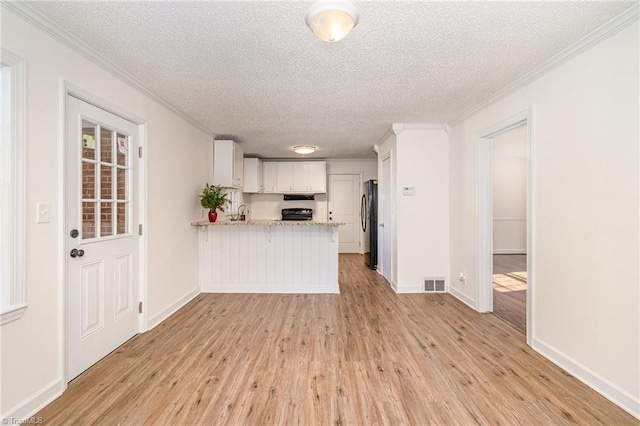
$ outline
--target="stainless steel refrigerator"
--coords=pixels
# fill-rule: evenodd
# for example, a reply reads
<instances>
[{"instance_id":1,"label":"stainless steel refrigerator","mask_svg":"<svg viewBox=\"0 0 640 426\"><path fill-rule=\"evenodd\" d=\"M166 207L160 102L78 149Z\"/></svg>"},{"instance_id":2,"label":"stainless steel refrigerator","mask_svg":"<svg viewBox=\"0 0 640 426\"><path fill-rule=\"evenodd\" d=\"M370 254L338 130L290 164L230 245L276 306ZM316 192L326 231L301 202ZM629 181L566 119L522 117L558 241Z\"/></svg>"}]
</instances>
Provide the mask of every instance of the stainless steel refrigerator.
<instances>
[{"instance_id":1,"label":"stainless steel refrigerator","mask_svg":"<svg viewBox=\"0 0 640 426\"><path fill-rule=\"evenodd\" d=\"M364 243L365 261L369 268L375 270L377 269L377 254L378 250L377 243L378 240L377 235L378 229L377 210L378 196L377 191L378 183L377 179L364 182L363 195L361 200L360 215L362 230L365 236Z\"/></svg>"}]
</instances>

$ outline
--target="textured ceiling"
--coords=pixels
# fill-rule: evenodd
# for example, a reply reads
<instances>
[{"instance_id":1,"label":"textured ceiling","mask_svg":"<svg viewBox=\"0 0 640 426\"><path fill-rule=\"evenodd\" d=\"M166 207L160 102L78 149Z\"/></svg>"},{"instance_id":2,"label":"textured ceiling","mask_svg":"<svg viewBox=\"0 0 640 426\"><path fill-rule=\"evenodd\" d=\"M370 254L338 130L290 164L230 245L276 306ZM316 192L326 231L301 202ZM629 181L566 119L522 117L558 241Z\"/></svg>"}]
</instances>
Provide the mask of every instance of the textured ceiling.
<instances>
[{"instance_id":1,"label":"textured ceiling","mask_svg":"<svg viewBox=\"0 0 640 426\"><path fill-rule=\"evenodd\" d=\"M320 147L314 157L337 158L361 158L374 156L372 148L394 123L446 123L458 117L636 2L355 2L360 12L360 24L342 41L330 44L319 41L305 25L304 15L311 2L260 1L136 2L30 2L37 10L132 75L218 137L230 137L241 143L246 154L274 158L295 157L289 147L298 144L312 144Z\"/></svg>"}]
</instances>

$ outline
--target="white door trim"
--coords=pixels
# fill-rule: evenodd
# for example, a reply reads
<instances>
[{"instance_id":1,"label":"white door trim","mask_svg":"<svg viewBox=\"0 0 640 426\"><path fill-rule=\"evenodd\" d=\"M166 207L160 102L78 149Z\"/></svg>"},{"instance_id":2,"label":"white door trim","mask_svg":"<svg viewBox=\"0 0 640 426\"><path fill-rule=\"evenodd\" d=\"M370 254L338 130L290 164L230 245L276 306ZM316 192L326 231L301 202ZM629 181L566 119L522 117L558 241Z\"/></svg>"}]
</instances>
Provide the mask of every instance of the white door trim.
<instances>
[{"instance_id":1,"label":"white door trim","mask_svg":"<svg viewBox=\"0 0 640 426\"><path fill-rule=\"evenodd\" d=\"M377 271L387 280L392 288L397 292L397 285L394 280L395 265L394 262L394 247L391 241L396 232L395 221L395 192L394 188L395 182L395 175L393 154L391 150L382 155L380 164L378 192L378 258L379 258ZM384 161L389 161L389 174L388 191L389 201L388 205L384 206L381 201L382 197L381 195L382 189L381 183L384 179L383 166ZM383 227L389 230L389 238L379 236L386 231L381 231L380 223L383 217L381 213L381 209L387 209L387 215L388 223L384 223ZM389 264L385 266L383 261L384 253L384 244L387 244L389 248Z\"/></svg>"},{"instance_id":2,"label":"white door trim","mask_svg":"<svg viewBox=\"0 0 640 426\"><path fill-rule=\"evenodd\" d=\"M492 198L493 194L492 157L492 138L500 134L526 123L527 127L527 258L526 338L528 345L532 345L534 333L535 279L534 273L535 269L535 210L534 206L535 164L534 147L535 143L534 134L534 109L531 107L479 132L477 136L477 162L476 179L477 183L476 212L477 225L476 252L476 263L478 282L476 293L476 309L480 312L491 312L493 308L493 289L492 285L493 259L493 223Z\"/></svg>"},{"instance_id":3,"label":"white door trim","mask_svg":"<svg viewBox=\"0 0 640 426\"><path fill-rule=\"evenodd\" d=\"M59 193L59 213L61 218L58 230L60 235L59 258L61 274L60 279L59 319L61 340L59 344L60 360L60 374L62 387L61 392L67 388L67 343L68 339L67 320L67 259L65 242L67 229L66 218L67 179L66 175L67 151L67 106L68 96L74 97L138 125L138 136L139 146L143 148L143 155L138 164L138 192L136 196L139 222L145 228L148 222L147 217L147 166L148 162L147 141L147 120L126 110L121 107L77 86L65 80L62 85L60 110L61 130L60 141L59 162L62 166L59 172L61 185ZM138 266L139 288L139 297L143 305L143 313L139 316L138 327L138 333L148 331L148 261L147 256L148 234L144 228L143 234L139 240L139 261Z\"/></svg>"}]
</instances>

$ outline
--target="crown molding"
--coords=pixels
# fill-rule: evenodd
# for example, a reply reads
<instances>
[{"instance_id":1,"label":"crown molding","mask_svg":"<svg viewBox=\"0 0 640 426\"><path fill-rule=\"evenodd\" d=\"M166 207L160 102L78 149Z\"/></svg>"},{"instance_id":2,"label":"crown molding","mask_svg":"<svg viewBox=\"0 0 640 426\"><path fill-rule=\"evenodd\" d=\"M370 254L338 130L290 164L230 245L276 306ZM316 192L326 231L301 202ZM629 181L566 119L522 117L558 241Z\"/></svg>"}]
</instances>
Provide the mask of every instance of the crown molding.
<instances>
[{"instance_id":1,"label":"crown molding","mask_svg":"<svg viewBox=\"0 0 640 426\"><path fill-rule=\"evenodd\" d=\"M460 116L450 122L448 126L454 126L465 120L478 112L537 79L558 67L624 29L638 20L640 15L640 3L636 3L609 21L574 43L520 78L497 92L479 104L464 113Z\"/></svg>"},{"instance_id":2,"label":"crown molding","mask_svg":"<svg viewBox=\"0 0 640 426\"><path fill-rule=\"evenodd\" d=\"M212 136L212 131L192 118L165 98L146 85L143 81L137 78L67 31L63 28L23 1L1 1L1 8L8 10L53 38L119 79L163 106L206 134Z\"/></svg>"},{"instance_id":3,"label":"crown molding","mask_svg":"<svg viewBox=\"0 0 640 426\"><path fill-rule=\"evenodd\" d=\"M374 145L374 152L375 150L375 146L379 146L383 144L393 133L392 129L390 126L378 140Z\"/></svg>"},{"instance_id":4,"label":"crown molding","mask_svg":"<svg viewBox=\"0 0 640 426\"><path fill-rule=\"evenodd\" d=\"M446 124L430 124L408 123L393 123L392 128L393 133L399 135L402 131L407 130L442 130L449 134L449 126Z\"/></svg>"}]
</instances>

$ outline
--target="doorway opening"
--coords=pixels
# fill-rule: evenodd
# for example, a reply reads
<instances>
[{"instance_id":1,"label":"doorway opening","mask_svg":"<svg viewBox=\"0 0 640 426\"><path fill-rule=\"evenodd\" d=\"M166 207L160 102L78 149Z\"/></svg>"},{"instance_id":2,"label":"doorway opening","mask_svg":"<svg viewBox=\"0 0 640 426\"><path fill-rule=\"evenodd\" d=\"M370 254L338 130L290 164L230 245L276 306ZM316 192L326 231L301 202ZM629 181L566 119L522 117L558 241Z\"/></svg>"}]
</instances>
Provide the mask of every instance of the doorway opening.
<instances>
[{"instance_id":1,"label":"doorway opening","mask_svg":"<svg viewBox=\"0 0 640 426\"><path fill-rule=\"evenodd\" d=\"M527 125L526 123L492 137L493 211L493 313L512 325L526 335L526 286L527 282L526 265L526 224L527 152Z\"/></svg>"},{"instance_id":2,"label":"doorway opening","mask_svg":"<svg viewBox=\"0 0 640 426\"><path fill-rule=\"evenodd\" d=\"M533 284L532 275L533 245L531 228L533 224L532 187L532 110L527 110L481 132L478 144L478 232L478 311L483 312L492 312L525 334L528 345L532 340L532 318Z\"/></svg>"},{"instance_id":3,"label":"doorway opening","mask_svg":"<svg viewBox=\"0 0 640 426\"><path fill-rule=\"evenodd\" d=\"M525 335L526 333L526 309L527 287L526 254L493 254L493 313L516 328Z\"/></svg>"}]
</instances>

